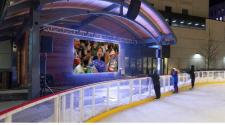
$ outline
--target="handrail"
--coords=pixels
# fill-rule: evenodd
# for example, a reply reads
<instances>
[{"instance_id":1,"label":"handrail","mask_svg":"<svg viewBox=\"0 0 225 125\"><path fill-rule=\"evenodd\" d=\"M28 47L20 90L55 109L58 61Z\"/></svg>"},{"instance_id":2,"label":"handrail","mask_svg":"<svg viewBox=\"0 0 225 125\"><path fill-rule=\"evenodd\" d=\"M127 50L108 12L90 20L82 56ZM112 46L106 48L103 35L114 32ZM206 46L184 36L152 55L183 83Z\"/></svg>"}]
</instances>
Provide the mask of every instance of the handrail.
<instances>
[{"instance_id":1,"label":"handrail","mask_svg":"<svg viewBox=\"0 0 225 125\"><path fill-rule=\"evenodd\" d=\"M147 98L154 96L153 86L151 78L147 77L141 78L123 79L101 82L89 85L85 85L60 92L32 100L0 112L0 122L82 122L86 121L86 120L112 108L127 104ZM225 71L195 71L196 77L196 82L222 81L225 80ZM174 90L171 83L171 75L166 75L164 76L160 76L161 88L161 92L163 93ZM178 86L185 86L190 84L190 79L188 74L184 73L179 74L179 81Z\"/></svg>"}]
</instances>

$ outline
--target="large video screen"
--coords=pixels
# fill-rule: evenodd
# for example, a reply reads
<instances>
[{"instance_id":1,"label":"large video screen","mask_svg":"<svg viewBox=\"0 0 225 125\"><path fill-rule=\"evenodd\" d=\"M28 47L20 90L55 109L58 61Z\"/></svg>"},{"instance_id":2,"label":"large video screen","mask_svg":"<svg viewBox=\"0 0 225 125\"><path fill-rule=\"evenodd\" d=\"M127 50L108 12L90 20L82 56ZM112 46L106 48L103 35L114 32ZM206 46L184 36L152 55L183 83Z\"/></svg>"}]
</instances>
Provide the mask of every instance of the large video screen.
<instances>
[{"instance_id":1,"label":"large video screen","mask_svg":"<svg viewBox=\"0 0 225 125\"><path fill-rule=\"evenodd\" d=\"M113 72L117 72L118 70L118 62L119 48L118 44L104 42L90 41L84 40L74 39L74 52L73 50L74 55L73 68L73 73L76 74L94 73Z\"/></svg>"}]
</instances>

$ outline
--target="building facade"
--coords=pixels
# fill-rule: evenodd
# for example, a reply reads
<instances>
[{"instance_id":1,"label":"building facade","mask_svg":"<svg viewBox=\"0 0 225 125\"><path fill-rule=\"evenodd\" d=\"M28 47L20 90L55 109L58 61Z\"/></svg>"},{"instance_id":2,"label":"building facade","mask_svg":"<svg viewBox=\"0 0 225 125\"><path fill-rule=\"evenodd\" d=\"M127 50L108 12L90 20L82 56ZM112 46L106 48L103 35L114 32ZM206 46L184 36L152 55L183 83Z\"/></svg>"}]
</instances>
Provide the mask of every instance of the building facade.
<instances>
[{"instance_id":1,"label":"building facade","mask_svg":"<svg viewBox=\"0 0 225 125\"><path fill-rule=\"evenodd\" d=\"M212 19L220 21L225 21L225 1L222 3L221 3L214 5L210 7L210 11L209 15L210 19Z\"/></svg>"},{"instance_id":2,"label":"building facade","mask_svg":"<svg viewBox=\"0 0 225 125\"><path fill-rule=\"evenodd\" d=\"M168 60L168 66L169 70L175 67L180 70L188 69L191 65L195 65L197 70L210 69L220 69L225 68L225 51L222 46L225 46L225 24L224 22L208 19L209 11L209 0L149 0L150 4L160 11L162 15L171 27L177 38L177 44L171 47L170 52L170 57Z\"/></svg>"},{"instance_id":3,"label":"building facade","mask_svg":"<svg viewBox=\"0 0 225 125\"><path fill-rule=\"evenodd\" d=\"M207 18L208 16L209 4L209 0L148 0L151 4L153 6L157 9L161 11L176 13L180 14L189 15L200 17L202 17Z\"/></svg>"}]
</instances>

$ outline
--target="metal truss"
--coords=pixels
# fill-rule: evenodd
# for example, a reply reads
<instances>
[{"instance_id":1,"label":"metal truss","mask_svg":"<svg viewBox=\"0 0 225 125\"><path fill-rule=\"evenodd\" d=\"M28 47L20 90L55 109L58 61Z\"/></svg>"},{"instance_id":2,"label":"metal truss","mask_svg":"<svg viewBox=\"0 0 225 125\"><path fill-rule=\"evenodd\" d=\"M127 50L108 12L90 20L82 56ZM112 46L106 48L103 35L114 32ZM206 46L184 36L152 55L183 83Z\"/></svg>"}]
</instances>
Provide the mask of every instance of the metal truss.
<instances>
[{"instance_id":1,"label":"metal truss","mask_svg":"<svg viewBox=\"0 0 225 125\"><path fill-rule=\"evenodd\" d=\"M125 38L119 37L108 35L101 34L92 32L89 32L81 30L76 30L68 28L62 27L51 25L44 25L43 27L43 31L48 32L63 34L75 36L79 38L81 38L89 40L98 40L103 42L107 41L108 42L119 43L123 42L121 43L137 44L138 41L137 40Z\"/></svg>"}]
</instances>

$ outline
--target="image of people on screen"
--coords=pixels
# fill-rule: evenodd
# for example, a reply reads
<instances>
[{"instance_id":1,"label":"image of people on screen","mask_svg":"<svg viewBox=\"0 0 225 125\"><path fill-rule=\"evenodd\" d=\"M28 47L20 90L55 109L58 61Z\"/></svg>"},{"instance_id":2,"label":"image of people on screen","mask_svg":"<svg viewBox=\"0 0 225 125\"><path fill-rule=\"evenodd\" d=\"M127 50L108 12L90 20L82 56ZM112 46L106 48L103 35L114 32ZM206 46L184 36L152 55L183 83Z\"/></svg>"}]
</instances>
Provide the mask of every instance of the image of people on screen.
<instances>
[{"instance_id":1,"label":"image of people on screen","mask_svg":"<svg viewBox=\"0 0 225 125\"><path fill-rule=\"evenodd\" d=\"M104 42L89 41L85 40L74 39L74 52L73 50L74 55L73 68L73 73L76 74L93 73L112 72L117 72L118 70L118 63L119 47L117 44Z\"/></svg>"}]
</instances>

